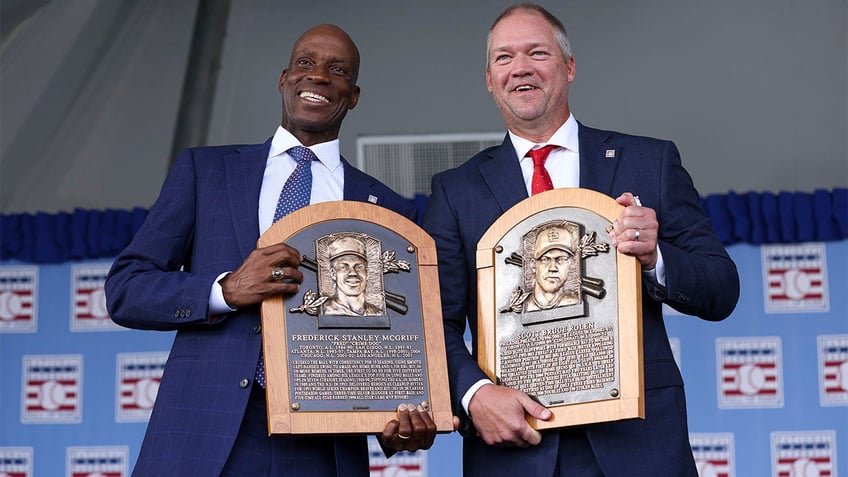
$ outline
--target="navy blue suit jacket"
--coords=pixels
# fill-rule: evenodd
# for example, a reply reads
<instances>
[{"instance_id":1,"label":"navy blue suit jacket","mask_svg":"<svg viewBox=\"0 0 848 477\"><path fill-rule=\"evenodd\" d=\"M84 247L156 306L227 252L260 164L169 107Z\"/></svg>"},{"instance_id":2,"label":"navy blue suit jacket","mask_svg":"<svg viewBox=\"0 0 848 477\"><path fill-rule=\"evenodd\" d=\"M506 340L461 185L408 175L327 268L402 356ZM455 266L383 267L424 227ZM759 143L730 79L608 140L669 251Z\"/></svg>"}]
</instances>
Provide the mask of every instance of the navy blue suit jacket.
<instances>
[{"instance_id":1,"label":"navy blue suit jacket","mask_svg":"<svg viewBox=\"0 0 848 477\"><path fill-rule=\"evenodd\" d=\"M210 288L220 273L235 270L255 248L259 237L258 206L260 189L271 140L263 144L204 147L185 150L174 165L144 223L128 247L117 257L106 283L108 309L113 321L126 327L153 330L177 330L135 470L136 475L174 475L219 476L236 438L247 403L261 347L259 306L250 307L210 319L208 308ZM415 221L416 207L375 179L358 170L342 159L344 166L344 200L367 201L371 195L382 205ZM368 475L368 459L364 436L335 439L337 468L355 475Z\"/></svg>"},{"instance_id":2,"label":"navy blue suit jacket","mask_svg":"<svg viewBox=\"0 0 848 477\"><path fill-rule=\"evenodd\" d=\"M580 186L615 197L626 191L639 195L643 205L655 209L659 225L659 246L666 265L666 289L658 289L643 279L643 333L647 419L586 426L586 432L597 459L607 476L694 475L695 469L688 441L681 375L672 355L661 312L661 301L682 312L709 320L721 320L729 315L737 302L739 290L737 270L700 207L700 198L682 164L676 146L671 142L588 128L579 123ZM508 135L502 145L483 150L460 167L435 175L422 225L437 243L439 272L451 392L455 414L462 416L465 426L474 426L462 409L460 399L473 383L486 377L465 347L463 335L468 321L476 357L477 300L475 255L478 241L493 222L513 205L528 197L517 157ZM464 460L466 475L552 475L557 460L559 432L545 432L541 445L523 450L487 446L472 430L466 433ZM606 150L615 150L615 157L607 157Z\"/></svg>"}]
</instances>

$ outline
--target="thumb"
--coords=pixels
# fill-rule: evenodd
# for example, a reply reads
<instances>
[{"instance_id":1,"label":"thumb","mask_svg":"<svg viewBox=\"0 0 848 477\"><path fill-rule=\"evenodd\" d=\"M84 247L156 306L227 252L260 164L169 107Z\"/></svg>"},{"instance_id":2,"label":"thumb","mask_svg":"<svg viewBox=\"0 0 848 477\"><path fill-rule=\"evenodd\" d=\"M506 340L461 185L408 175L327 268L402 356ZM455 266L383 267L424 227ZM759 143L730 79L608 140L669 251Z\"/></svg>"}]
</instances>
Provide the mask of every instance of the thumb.
<instances>
[{"instance_id":1,"label":"thumb","mask_svg":"<svg viewBox=\"0 0 848 477\"><path fill-rule=\"evenodd\" d=\"M552 416L551 411L528 395L522 394L520 398L520 402L528 415L541 420L549 420Z\"/></svg>"},{"instance_id":2,"label":"thumb","mask_svg":"<svg viewBox=\"0 0 848 477\"><path fill-rule=\"evenodd\" d=\"M634 199L635 196L629 192L625 192L615 199L618 204L626 207L631 205L635 202Z\"/></svg>"}]
</instances>

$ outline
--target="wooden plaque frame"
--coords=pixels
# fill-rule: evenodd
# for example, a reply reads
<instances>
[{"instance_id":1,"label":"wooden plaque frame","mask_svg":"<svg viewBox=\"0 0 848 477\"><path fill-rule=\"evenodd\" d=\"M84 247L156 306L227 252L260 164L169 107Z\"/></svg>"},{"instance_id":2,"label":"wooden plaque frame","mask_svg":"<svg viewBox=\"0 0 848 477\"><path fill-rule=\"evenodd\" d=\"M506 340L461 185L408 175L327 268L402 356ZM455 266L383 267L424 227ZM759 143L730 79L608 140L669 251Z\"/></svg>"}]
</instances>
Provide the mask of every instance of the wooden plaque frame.
<instances>
[{"instance_id":1,"label":"wooden plaque frame","mask_svg":"<svg viewBox=\"0 0 848 477\"><path fill-rule=\"evenodd\" d=\"M503 291L516 281L514 268L523 268L526 258L516 255L516 251L533 256L537 254L536 243L545 244L542 231L534 236L530 230L543 230L546 224L566 220L574 232L562 233L554 232L553 236L572 235L577 263L569 266L579 268L581 275L595 257L580 258L583 247L595 247L612 257L605 260L615 268L584 286L599 284L614 293L615 304L609 303L598 308L618 314L601 319L616 323L612 332L617 379L612 389L603 389L604 395L584 401L565 391L564 404L545 403L554 415L548 422L527 417L529 422L537 430L632 418L645 418L642 340L641 271L638 259L619 253L609 244L607 253L603 251L604 242L608 243L607 229L619 216L623 208L608 196L591 190L574 188L551 190L524 200L505 212L487 231L478 243L477 254L478 298L478 364L495 383L502 382L497 372L499 348L498 337L499 325L510 331L509 339L528 331L530 337L541 321L533 321L528 305L520 305L532 299L531 292L518 287L510 294ZM571 332L569 326L594 327L593 305L611 296L596 291L595 296L581 296L582 304L569 306L578 309L569 315L564 305L535 315L556 316L545 321L559 323L540 325L551 327L545 333ZM601 230L587 230L583 235L580 222L588 217L590 222L604 224ZM509 240L516 242L517 233L535 240L523 239L520 246L509 246ZM510 372L515 376L515 364L509 364ZM527 369L524 359L519 366ZM527 272L522 271L522 277L528 277ZM589 278L581 276L581 283Z\"/></svg>"},{"instance_id":2,"label":"wooden plaque frame","mask_svg":"<svg viewBox=\"0 0 848 477\"><path fill-rule=\"evenodd\" d=\"M453 426L449 394L435 244L432 238L412 221L388 209L368 203L347 201L336 201L316 204L298 210L279 220L259 238L258 247L284 242L296 247L304 257L316 252L314 261L305 260L300 268L305 277L298 293L287 297L280 296L265 300L261 307L268 410L268 428L270 434L330 434L381 433L389 420L396 418L396 406L404 401L429 408L439 432L452 432ZM320 286L320 261L317 242L320 236L329 234L362 234L363 230L371 236L396 242L403 242L404 249L395 251L398 257L408 260L408 267L417 277L407 273L403 279L419 285L415 290L401 290L409 293L408 308L401 317L386 299L380 316L366 320L371 328L361 329L351 321L363 321L363 316L329 316L334 322L312 335L297 336L329 337L338 340L359 336L372 340L375 346L393 337L413 335L386 335L396 328L418 331L425 350L423 354L424 400L417 402L399 399L365 400L309 398L312 407L330 404L338 409L316 410L292 401L292 392L297 386L293 384L289 366L289 354L299 352L290 348L290 329L315 326L318 331L320 314L309 315L301 310L317 295L306 296ZM400 274L383 272L378 284L389 289ZM316 242L314 250L296 244ZM353 384L349 381L339 380L341 386ZM357 354L369 351L359 347ZM381 255L378 248L374 256ZM369 271L371 266L369 250Z\"/></svg>"}]
</instances>

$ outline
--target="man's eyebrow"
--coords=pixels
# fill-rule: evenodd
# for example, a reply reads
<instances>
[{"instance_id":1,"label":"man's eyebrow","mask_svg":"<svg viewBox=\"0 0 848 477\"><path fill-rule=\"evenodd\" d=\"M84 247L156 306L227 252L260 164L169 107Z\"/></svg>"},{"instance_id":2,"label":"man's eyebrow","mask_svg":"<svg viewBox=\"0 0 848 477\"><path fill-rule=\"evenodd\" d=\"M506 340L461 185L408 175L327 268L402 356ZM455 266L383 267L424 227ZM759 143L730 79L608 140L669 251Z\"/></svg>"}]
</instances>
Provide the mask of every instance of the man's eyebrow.
<instances>
[{"instance_id":1,"label":"man's eyebrow","mask_svg":"<svg viewBox=\"0 0 848 477\"><path fill-rule=\"evenodd\" d=\"M548 48L553 46L546 42L532 42L534 43L510 44L506 44L492 47L492 52L503 51L511 51L519 49L534 49L542 47Z\"/></svg>"}]
</instances>

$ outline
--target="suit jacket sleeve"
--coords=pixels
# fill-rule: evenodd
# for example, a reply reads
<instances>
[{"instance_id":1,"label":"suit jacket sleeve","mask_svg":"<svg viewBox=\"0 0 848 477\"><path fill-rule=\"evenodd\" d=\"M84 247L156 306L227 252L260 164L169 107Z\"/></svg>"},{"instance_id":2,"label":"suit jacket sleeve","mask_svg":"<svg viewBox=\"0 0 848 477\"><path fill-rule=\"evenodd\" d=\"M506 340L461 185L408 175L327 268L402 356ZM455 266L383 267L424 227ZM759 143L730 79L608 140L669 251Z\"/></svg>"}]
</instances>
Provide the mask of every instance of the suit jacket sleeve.
<instances>
[{"instance_id":1,"label":"suit jacket sleeve","mask_svg":"<svg viewBox=\"0 0 848 477\"><path fill-rule=\"evenodd\" d=\"M208 322L208 303L211 286L218 273L191 273L190 259L195 228L195 216L197 212L196 175L193 152L188 149L180 155L164 183L159 197L150 210L144 223L129 245L116 259L111 269L105 285L108 309L111 317L118 324L131 328L161 330L173 330Z\"/></svg>"},{"instance_id":2,"label":"suit jacket sleeve","mask_svg":"<svg viewBox=\"0 0 848 477\"><path fill-rule=\"evenodd\" d=\"M477 311L469 309L469 303L476 303L476 287L472 286L476 281L476 268L467 266L467 254L476 252L464 249L463 233L449 195L446 191L442 175L436 175L432 181L432 189L423 220L423 226L433 237L436 243L439 262L439 281L440 285L449 379L454 414L462 417L467 425L467 417L461 404L461 400L466 391L476 382L487 378L465 345L466 318ZM476 330L472 329L471 334L476 336ZM477 340L471 339L475 346Z\"/></svg>"},{"instance_id":3,"label":"suit jacket sleeve","mask_svg":"<svg viewBox=\"0 0 848 477\"><path fill-rule=\"evenodd\" d=\"M658 294L667 304L681 312L713 321L725 319L733 310L739 297L739 282L736 267L712 228L710 221L700 205L700 198L688 173L682 165L679 153L675 145L666 141L662 151L658 186L660 193L657 214L660 229L659 246L666 264L666 291Z\"/></svg>"}]
</instances>

